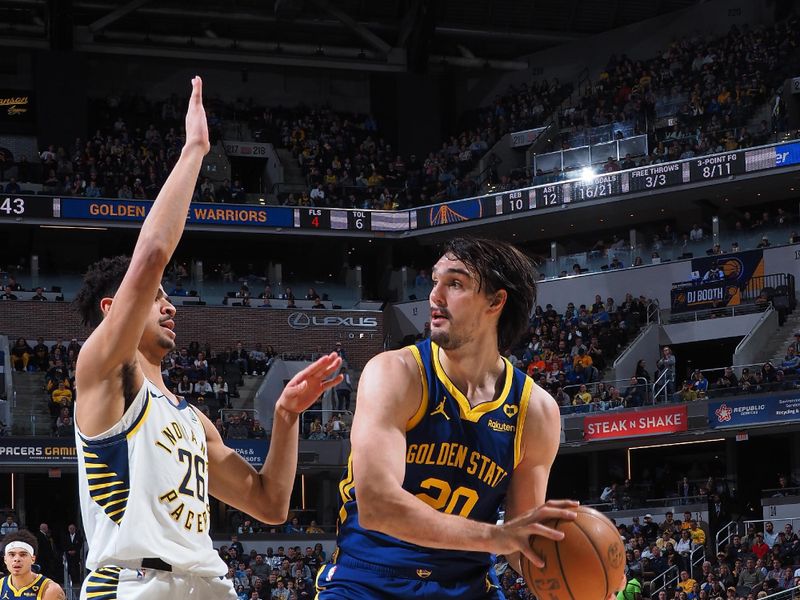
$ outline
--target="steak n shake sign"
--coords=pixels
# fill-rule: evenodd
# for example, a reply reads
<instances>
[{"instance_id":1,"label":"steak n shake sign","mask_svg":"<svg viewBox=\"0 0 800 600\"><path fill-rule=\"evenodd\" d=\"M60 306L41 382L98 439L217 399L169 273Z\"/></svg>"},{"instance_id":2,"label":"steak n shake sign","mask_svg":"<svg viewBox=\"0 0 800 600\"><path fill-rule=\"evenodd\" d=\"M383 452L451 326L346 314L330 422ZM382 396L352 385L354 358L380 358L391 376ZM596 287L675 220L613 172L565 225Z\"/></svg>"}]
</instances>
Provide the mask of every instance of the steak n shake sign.
<instances>
[{"instance_id":1,"label":"steak n shake sign","mask_svg":"<svg viewBox=\"0 0 800 600\"><path fill-rule=\"evenodd\" d=\"M294 329L302 329L324 327L339 327L363 330L375 330L378 326L378 321L376 317L362 316L347 316L343 317L335 316L319 316L305 312L295 312L290 314L287 320L289 326Z\"/></svg>"},{"instance_id":2,"label":"steak n shake sign","mask_svg":"<svg viewBox=\"0 0 800 600\"><path fill-rule=\"evenodd\" d=\"M687 430L688 414L686 405L678 405L661 408L657 408L638 411L631 411L620 413L602 414L584 417L584 439L588 440L603 439L609 439L680 432Z\"/></svg>"}]
</instances>

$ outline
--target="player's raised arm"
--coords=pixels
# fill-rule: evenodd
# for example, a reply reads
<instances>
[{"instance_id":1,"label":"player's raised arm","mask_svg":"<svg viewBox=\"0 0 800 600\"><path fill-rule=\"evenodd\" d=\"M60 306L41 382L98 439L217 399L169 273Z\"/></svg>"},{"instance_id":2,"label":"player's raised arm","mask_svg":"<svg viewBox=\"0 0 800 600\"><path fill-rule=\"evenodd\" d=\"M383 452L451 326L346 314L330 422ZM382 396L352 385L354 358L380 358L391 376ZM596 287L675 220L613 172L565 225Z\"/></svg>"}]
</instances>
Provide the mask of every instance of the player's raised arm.
<instances>
[{"instance_id":1,"label":"player's raised arm","mask_svg":"<svg viewBox=\"0 0 800 600\"><path fill-rule=\"evenodd\" d=\"M94 435L105 430L122 417L123 399L117 389L111 390L106 382L115 380L114 375L126 368L133 379L130 383L138 388L143 377L136 365L136 353L146 325L156 304L163 272L182 235L191 198L203 158L209 148L208 129L202 101L202 80L196 76L192 81L192 92L185 120L186 138L180 158L167 179L142 226L130 263L118 290L106 290L107 295L99 303L99 308L89 324L97 327L81 350L77 366L77 379L82 392L77 408L77 421L83 434ZM164 317L163 322L168 329L171 306L163 299L160 309Z\"/></svg>"},{"instance_id":2,"label":"player's raised arm","mask_svg":"<svg viewBox=\"0 0 800 600\"><path fill-rule=\"evenodd\" d=\"M556 539L564 537L561 533L540 524L543 519L575 518L569 503L554 503L543 506L517 530L439 512L403 488L406 465L406 426L419 408L422 394L421 377L416 363L408 349L379 354L369 362L361 376L358 396L359 406L355 417L351 436L353 472L361 526L425 547L506 554L526 549L531 560L536 560L527 543L528 536L534 534Z\"/></svg>"}]
</instances>

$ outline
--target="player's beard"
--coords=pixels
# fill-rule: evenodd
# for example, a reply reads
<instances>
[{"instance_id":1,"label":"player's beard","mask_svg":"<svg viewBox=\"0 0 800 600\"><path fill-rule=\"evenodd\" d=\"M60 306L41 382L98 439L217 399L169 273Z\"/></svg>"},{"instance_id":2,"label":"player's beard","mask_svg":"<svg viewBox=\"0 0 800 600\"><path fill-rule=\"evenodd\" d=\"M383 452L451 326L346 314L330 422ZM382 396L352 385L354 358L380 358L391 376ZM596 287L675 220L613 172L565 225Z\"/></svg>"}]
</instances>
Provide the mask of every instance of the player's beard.
<instances>
[{"instance_id":1,"label":"player's beard","mask_svg":"<svg viewBox=\"0 0 800 600\"><path fill-rule=\"evenodd\" d=\"M461 347L470 341L471 341L471 337L467 335L461 335L457 332L437 330L432 330L431 335L431 340L444 350L455 350ZM452 321L449 321L451 331L453 327Z\"/></svg>"},{"instance_id":2,"label":"player's beard","mask_svg":"<svg viewBox=\"0 0 800 600\"><path fill-rule=\"evenodd\" d=\"M176 345L175 341L164 336L158 336L157 342L160 348L165 349L163 350L171 351L175 349Z\"/></svg>"}]
</instances>

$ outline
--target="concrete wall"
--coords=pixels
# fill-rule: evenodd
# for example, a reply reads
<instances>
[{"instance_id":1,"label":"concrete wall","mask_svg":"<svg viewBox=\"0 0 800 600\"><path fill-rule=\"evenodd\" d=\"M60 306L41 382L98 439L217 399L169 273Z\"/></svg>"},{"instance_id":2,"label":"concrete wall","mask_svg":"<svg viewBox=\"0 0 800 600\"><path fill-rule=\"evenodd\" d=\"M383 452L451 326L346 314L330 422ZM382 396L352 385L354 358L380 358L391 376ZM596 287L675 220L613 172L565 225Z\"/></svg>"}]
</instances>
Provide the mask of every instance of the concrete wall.
<instances>
[{"instance_id":1,"label":"concrete wall","mask_svg":"<svg viewBox=\"0 0 800 600\"><path fill-rule=\"evenodd\" d=\"M614 373L612 379L619 380L631 377L635 374L638 361L644 358L648 370L652 372L659 356L659 350L658 343L660 331L660 326L654 323L647 326L633 342L620 356L614 363Z\"/></svg>"},{"instance_id":2,"label":"concrete wall","mask_svg":"<svg viewBox=\"0 0 800 600\"><path fill-rule=\"evenodd\" d=\"M659 345L674 345L714 339L734 337L747 335L762 317L762 313L740 315L742 316L729 317L663 325L659 341Z\"/></svg>"}]
</instances>

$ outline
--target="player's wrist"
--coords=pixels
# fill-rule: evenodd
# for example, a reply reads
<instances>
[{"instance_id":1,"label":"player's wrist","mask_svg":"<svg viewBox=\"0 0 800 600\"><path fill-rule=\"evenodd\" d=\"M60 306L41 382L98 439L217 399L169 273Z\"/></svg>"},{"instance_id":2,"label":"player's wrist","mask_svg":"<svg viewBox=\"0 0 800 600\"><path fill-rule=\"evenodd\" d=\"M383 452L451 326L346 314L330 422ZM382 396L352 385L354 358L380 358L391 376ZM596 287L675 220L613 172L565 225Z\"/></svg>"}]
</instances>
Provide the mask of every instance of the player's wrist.
<instances>
[{"instance_id":1,"label":"player's wrist","mask_svg":"<svg viewBox=\"0 0 800 600\"><path fill-rule=\"evenodd\" d=\"M287 421L293 422L297 420L299 416L302 411L295 411L285 405L282 395L276 403L274 413L275 413L275 417Z\"/></svg>"}]
</instances>

